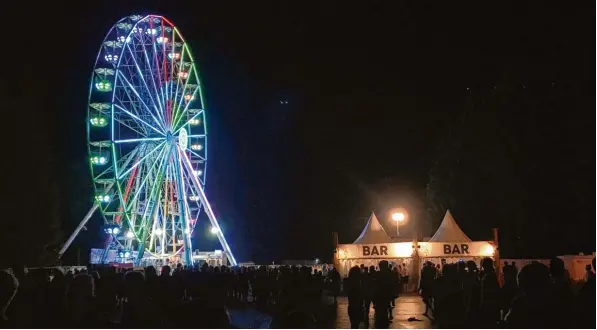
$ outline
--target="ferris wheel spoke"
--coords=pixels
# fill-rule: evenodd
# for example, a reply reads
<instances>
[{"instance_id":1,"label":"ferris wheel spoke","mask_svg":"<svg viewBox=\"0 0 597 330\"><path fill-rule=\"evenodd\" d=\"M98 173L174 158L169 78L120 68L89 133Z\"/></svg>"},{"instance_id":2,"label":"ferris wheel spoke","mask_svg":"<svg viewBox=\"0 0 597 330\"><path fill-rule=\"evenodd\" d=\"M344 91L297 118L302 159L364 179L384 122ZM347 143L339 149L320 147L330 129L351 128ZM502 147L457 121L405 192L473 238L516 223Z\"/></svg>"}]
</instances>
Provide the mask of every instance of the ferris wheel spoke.
<instances>
[{"instance_id":1,"label":"ferris wheel spoke","mask_svg":"<svg viewBox=\"0 0 597 330\"><path fill-rule=\"evenodd\" d=\"M153 72L152 65L146 50L145 43L142 36L141 41L141 46L143 50L144 57L146 66L148 67L150 72L152 72L151 76L150 74L150 79L155 92L156 96L162 95L162 100L163 98L163 91L158 92L158 89ZM164 101L164 103L160 102L160 106L161 112L165 114L165 109L166 105ZM164 126L165 127L167 126L167 122L165 118L161 116ZM157 72L159 77L159 68L156 67Z\"/></svg>"},{"instance_id":2,"label":"ferris wheel spoke","mask_svg":"<svg viewBox=\"0 0 597 330\"><path fill-rule=\"evenodd\" d=\"M138 99L139 101L145 108L148 113L159 127L164 131L166 131L165 127L163 126L153 114L149 107L143 100L137 91L134 87L122 73L122 71L118 71L119 76L126 82L129 87Z\"/></svg>"},{"instance_id":3,"label":"ferris wheel spoke","mask_svg":"<svg viewBox=\"0 0 597 330\"><path fill-rule=\"evenodd\" d=\"M118 180L121 180L123 178L134 169L142 163L152 154L157 150L164 146L165 142L162 142L155 147L148 153L143 156L139 161L135 162L131 167L124 172L122 174L118 175Z\"/></svg>"},{"instance_id":4,"label":"ferris wheel spoke","mask_svg":"<svg viewBox=\"0 0 597 330\"><path fill-rule=\"evenodd\" d=\"M153 50L153 56L155 63L156 70L160 88L160 92L163 98L164 96L162 87L167 80L162 81L162 71L165 72L166 68L162 67L160 70L160 67L158 55L158 51L156 47L156 39L154 34L151 34L150 39L151 37L151 42ZM153 22L150 21L150 26L153 30ZM164 126L167 126L165 120L164 122ZM164 107L162 107L162 112L164 111Z\"/></svg>"},{"instance_id":5,"label":"ferris wheel spoke","mask_svg":"<svg viewBox=\"0 0 597 330\"><path fill-rule=\"evenodd\" d=\"M199 158L201 159L199 160L205 161L206 159L205 157L200 155L194 151L190 149L185 150L188 151L195 156Z\"/></svg>"},{"instance_id":6,"label":"ferris wheel spoke","mask_svg":"<svg viewBox=\"0 0 597 330\"><path fill-rule=\"evenodd\" d=\"M179 118L175 121L174 126L172 126L172 130L173 130L175 135L182 128L190 124L191 122L199 117L203 116L203 110L198 111L195 115L190 118L183 124L179 127L178 124L179 123L181 118L184 116L188 109L188 104L184 109L182 113Z\"/></svg>"},{"instance_id":7,"label":"ferris wheel spoke","mask_svg":"<svg viewBox=\"0 0 597 330\"><path fill-rule=\"evenodd\" d=\"M179 148L177 146L174 155L175 162L173 166L176 173L176 183L178 190L178 194L180 198L178 199L179 207L179 212L180 226L182 231L182 235L185 248L185 253L190 255L192 248L192 244L190 239L191 229L189 225L187 212L186 214L187 207L186 203L187 203L185 184L183 177L184 170L183 169L183 165L180 159L180 156L178 152Z\"/></svg>"},{"instance_id":8,"label":"ferris wheel spoke","mask_svg":"<svg viewBox=\"0 0 597 330\"><path fill-rule=\"evenodd\" d=\"M114 107L118 107L117 108L136 120L146 125L146 127L150 128L156 132L163 136L165 136L165 133L156 128L145 121L126 109L117 104L114 104Z\"/></svg>"},{"instance_id":9,"label":"ferris wheel spoke","mask_svg":"<svg viewBox=\"0 0 597 330\"><path fill-rule=\"evenodd\" d=\"M126 143L145 142L152 141L160 141L165 140L165 137L159 137L157 138L146 138L128 139L120 140L116 140L113 142L117 144Z\"/></svg>"},{"instance_id":10,"label":"ferris wheel spoke","mask_svg":"<svg viewBox=\"0 0 597 330\"><path fill-rule=\"evenodd\" d=\"M143 213L142 222L142 227L147 221L147 212L150 211L150 216L152 215L155 207L155 202L158 198L155 197L156 191L156 187L160 186L163 179L163 176L167 168L167 162L163 162L169 156L171 149L170 145L165 148L167 149L166 156L162 158L162 161L160 165L160 169L157 172L152 184L151 183L151 188L149 196L146 200L151 202L145 204L145 209ZM159 194L159 189L158 192Z\"/></svg>"},{"instance_id":11,"label":"ferris wheel spoke","mask_svg":"<svg viewBox=\"0 0 597 330\"><path fill-rule=\"evenodd\" d=\"M171 86L171 89L170 94L174 91L174 94L168 96L169 100L173 100L173 104L174 105L171 110L173 112L177 110L178 97L179 93L179 88L181 84L181 77L177 75L176 80L176 88L177 89L173 90L173 86ZM181 51L181 55L179 65L179 73L184 64L185 52L184 43ZM174 118L174 113L170 114L172 121ZM173 63L173 70L175 66L176 68L176 65L174 61ZM176 28L175 30L174 28L173 35L176 34ZM181 99L182 101L183 97L181 94ZM174 42L172 48L174 49ZM182 42L182 37L181 40Z\"/></svg>"},{"instance_id":12,"label":"ferris wheel spoke","mask_svg":"<svg viewBox=\"0 0 597 330\"><path fill-rule=\"evenodd\" d=\"M146 164L147 172L143 177L140 184L137 188L134 195L133 200L138 203L139 199L141 193L145 187L147 182L154 173L155 167L159 162L159 168L163 162L165 158L165 154L168 148L164 147L157 156L152 163L150 167L149 164ZM130 204L128 211L130 211L132 207L136 205ZM141 173L139 173L139 177L142 177Z\"/></svg>"},{"instance_id":13,"label":"ferris wheel spoke","mask_svg":"<svg viewBox=\"0 0 597 330\"><path fill-rule=\"evenodd\" d=\"M123 99L120 95L115 93L114 97L114 101L118 101L122 107L131 109L136 117L142 117L143 111L139 111L140 106L135 102L136 98L132 97L128 89L123 84L122 88L117 88L116 92L120 92L121 95L124 90L124 95L128 98L128 102ZM142 126L137 123L136 119L130 118L126 119L113 116L114 119L120 123L138 133L140 132L138 130L144 131L142 135L147 136L148 132L147 128ZM138 125L137 129L128 123L129 121ZM126 106L127 102L130 106Z\"/></svg>"},{"instance_id":14,"label":"ferris wheel spoke","mask_svg":"<svg viewBox=\"0 0 597 330\"><path fill-rule=\"evenodd\" d=\"M161 121L162 125L165 125L165 122L161 115L163 111L163 107L160 101L159 95L157 95L157 90L154 82L154 91L156 91L156 95L155 99L154 98L153 93L150 92L148 93L153 104L154 109L155 109L157 114ZM150 89L144 77L144 75L137 61L133 52L130 48L130 45L127 43L126 45L130 53L131 53L134 64L144 85L146 90L149 91Z\"/></svg>"},{"instance_id":15,"label":"ferris wheel spoke","mask_svg":"<svg viewBox=\"0 0 597 330\"><path fill-rule=\"evenodd\" d=\"M145 132L141 132L137 129L128 124L125 120L115 118L116 121L139 135L146 137L147 137L147 130L143 127L141 127L141 131L142 130Z\"/></svg>"},{"instance_id":16,"label":"ferris wheel spoke","mask_svg":"<svg viewBox=\"0 0 597 330\"><path fill-rule=\"evenodd\" d=\"M191 94L191 100L188 101L185 105L184 109L181 111L180 109L182 105L182 100L184 99L184 95L186 88L186 84L185 82L185 86L183 89L180 102L179 103L175 108L176 110L176 115L174 121L173 127L177 127L178 124L187 112L190 105L195 98L198 91L200 91L200 87L198 83L195 88Z\"/></svg>"}]
</instances>

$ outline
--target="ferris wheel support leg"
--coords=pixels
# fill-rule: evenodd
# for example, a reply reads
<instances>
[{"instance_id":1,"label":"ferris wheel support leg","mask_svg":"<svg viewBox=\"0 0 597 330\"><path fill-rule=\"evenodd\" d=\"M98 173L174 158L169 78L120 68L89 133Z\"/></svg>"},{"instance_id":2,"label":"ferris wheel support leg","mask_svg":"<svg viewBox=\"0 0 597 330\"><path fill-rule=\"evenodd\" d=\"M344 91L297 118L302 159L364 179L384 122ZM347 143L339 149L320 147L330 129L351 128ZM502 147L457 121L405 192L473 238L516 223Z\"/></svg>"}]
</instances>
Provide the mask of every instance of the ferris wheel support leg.
<instances>
[{"instance_id":1,"label":"ferris wheel support leg","mask_svg":"<svg viewBox=\"0 0 597 330\"><path fill-rule=\"evenodd\" d=\"M179 150L179 156L182 162L188 173L195 190L199 192L199 197L201 202L210 221L211 225L217 229L217 236L225 252L228 256L232 266L237 266L237 263L227 242L220 228L214 213L208 201L204 191L199 181L195 175L193 175L193 169L191 164L185 153Z\"/></svg>"},{"instance_id":2,"label":"ferris wheel support leg","mask_svg":"<svg viewBox=\"0 0 597 330\"><path fill-rule=\"evenodd\" d=\"M82 220L75 230L64 244L59 252L58 256L59 260L65 252L67 250L74 240L78 235L82 229L90 219L94 213L97 209L99 205L98 203L94 203L94 204L87 213Z\"/></svg>"}]
</instances>

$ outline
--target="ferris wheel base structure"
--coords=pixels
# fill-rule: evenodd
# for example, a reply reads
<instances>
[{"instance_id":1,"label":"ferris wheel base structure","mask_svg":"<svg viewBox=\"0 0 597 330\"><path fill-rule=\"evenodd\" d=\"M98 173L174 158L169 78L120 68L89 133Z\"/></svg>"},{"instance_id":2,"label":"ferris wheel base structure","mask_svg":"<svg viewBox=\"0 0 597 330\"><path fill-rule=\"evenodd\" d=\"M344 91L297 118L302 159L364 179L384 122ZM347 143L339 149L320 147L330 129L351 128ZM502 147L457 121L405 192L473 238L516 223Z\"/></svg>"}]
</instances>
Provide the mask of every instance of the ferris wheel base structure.
<instances>
[{"instance_id":1,"label":"ferris wheel base structure","mask_svg":"<svg viewBox=\"0 0 597 330\"><path fill-rule=\"evenodd\" d=\"M99 212L104 220L106 240L100 262L106 261L111 250L117 250L117 255L138 265L147 260L181 259L184 264L193 264L192 238L201 212L205 212L215 235L219 240L223 253L232 265L237 265L204 191L207 165L207 142L206 109L198 70L189 46L177 28L167 19L158 15L131 15L121 19L109 30L98 52L91 78L87 111L87 134L90 170L95 190L95 203L59 252L61 257L95 212Z\"/></svg>"}]
</instances>

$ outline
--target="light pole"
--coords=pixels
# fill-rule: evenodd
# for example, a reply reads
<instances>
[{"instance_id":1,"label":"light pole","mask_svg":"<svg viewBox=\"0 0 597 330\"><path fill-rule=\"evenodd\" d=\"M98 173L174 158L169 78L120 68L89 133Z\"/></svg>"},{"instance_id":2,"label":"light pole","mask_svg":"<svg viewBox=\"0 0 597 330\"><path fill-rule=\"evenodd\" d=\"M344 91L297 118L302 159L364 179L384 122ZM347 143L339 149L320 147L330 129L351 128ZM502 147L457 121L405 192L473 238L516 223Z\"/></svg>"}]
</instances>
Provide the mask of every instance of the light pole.
<instances>
[{"instance_id":1,"label":"light pole","mask_svg":"<svg viewBox=\"0 0 597 330\"><path fill-rule=\"evenodd\" d=\"M406 219L406 212L402 211L399 211L392 213L391 218L392 216L392 220L396 222L397 233L397 237L399 237L399 229L400 223L405 221Z\"/></svg>"}]
</instances>

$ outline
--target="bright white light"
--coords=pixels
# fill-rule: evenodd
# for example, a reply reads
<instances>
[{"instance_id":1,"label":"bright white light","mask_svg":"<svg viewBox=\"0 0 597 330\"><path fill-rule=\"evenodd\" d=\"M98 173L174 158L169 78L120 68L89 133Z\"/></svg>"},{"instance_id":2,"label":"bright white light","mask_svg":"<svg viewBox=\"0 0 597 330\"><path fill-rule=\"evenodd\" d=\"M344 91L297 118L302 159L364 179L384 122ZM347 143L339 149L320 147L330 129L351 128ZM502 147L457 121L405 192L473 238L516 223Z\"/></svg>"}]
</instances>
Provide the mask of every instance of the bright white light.
<instances>
[{"instance_id":1,"label":"bright white light","mask_svg":"<svg viewBox=\"0 0 597 330\"><path fill-rule=\"evenodd\" d=\"M483 249L482 254L483 256L487 256L492 257L494 254L494 247L492 245L488 244L487 244L485 248Z\"/></svg>"},{"instance_id":2,"label":"bright white light","mask_svg":"<svg viewBox=\"0 0 597 330\"><path fill-rule=\"evenodd\" d=\"M405 214L402 212L397 212L392 214L392 220L396 221L401 222L405 220Z\"/></svg>"},{"instance_id":3,"label":"bright white light","mask_svg":"<svg viewBox=\"0 0 597 330\"><path fill-rule=\"evenodd\" d=\"M107 228L106 232L109 234L112 234L113 232L112 228Z\"/></svg>"},{"instance_id":4,"label":"bright white light","mask_svg":"<svg viewBox=\"0 0 597 330\"><path fill-rule=\"evenodd\" d=\"M202 175L202 171L200 170L194 170L193 172L195 176L200 176Z\"/></svg>"},{"instance_id":5,"label":"bright white light","mask_svg":"<svg viewBox=\"0 0 597 330\"><path fill-rule=\"evenodd\" d=\"M119 232L120 231L119 228L115 227L113 230L113 234L117 235Z\"/></svg>"},{"instance_id":6,"label":"bright white light","mask_svg":"<svg viewBox=\"0 0 597 330\"><path fill-rule=\"evenodd\" d=\"M128 231L126 234L126 237L130 239L132 239L134 237L134 233L132 231Z\"/></svg>"},{"instance_id":7,"label":"bright white light","mask_svg":"<svg viewBox=\"0 0 597 330\"><path fill-rule=\"evenodd\" d=\"M118 55L116 55L108 54L104 56L105 60L108 62L110 62L114 63L118 61Z\"/></svg>"},{"instance_id":8,"label":"bright white light","mask_svg":"<svg viewBox=\"0 0 597 330\"><path fill-rule=\"evenodd\" d=\"M400 258L409 257L412 255L413 249L412 242L403 242L401 243L396 243L392 244L392 246L393 254L397 257L402 257Z\"/></svg>"},{"instance_id":9,"label":"bright white light","mask_svg":"<svg viewBox=\"0 0 597 330\"><path fill-rule=\"evenodd\" d=\"M210 232L213 234L217 234L219 231L220 230L216 227L211 227Z\"/></svg>"},{"instance_id":10,"label":"bright white light","mask_svg":"<svg viewBox=\"0 0 597 330\"><path fill-rule=\"evenodd\" d=\"M169 52L168 57L171 61L172 59L176 60L180 59L180 53L170 53Z\"/></svg>"},{"instance_id":11,"label":"bright white light","mask_svg":"<svg viewBox=\"0 0 597 330\"><path fill-rule=\"evenodd\" d=\"M199 197L197 196L189 196L189 200L194 201L198 201L199 199Z\"/></svg>"},{"instance_id":12,"label":"bright white light","mask_svg":"<svg viewBox=\"0 0 597 330\"><path fill-rule=\"evenodd\" d=\"M110 197L106 195L104 196L103 197L103 201L105 202L109 202L110 201Z\"/></svg>"},{"instance_id":13,"label":"bright white light","mask_svg":"<svg viewBox=\"0 0 597 330\"><path fill-rule=\"evenodd\" d=\"M104 157L100 157L99 159L99 163L101 164L105 164L106 162L106 158Z\"/></svg>"},{"instance_id":14,"label":"bright white light","mask_svg":"<svg viewBox=\"0 0 597 330\"><path fill-rule=\"evenodd\" d=\"M192 146L191 144L191 149L194 150L202 150L203 148L204 147L200 144L193 144Z\"/></svg>"},{"instance_id":15,"label":"bright white light","mask_svg":"<svg viewBox=\"0 0 597 330\"><path fill-rule=\"evenodd\" d=\"M124 257L126 258L130 257L130 251L129 253L128 251L124 253Z\"/></svg>"},{"instance_id":16,"label":"bright white light","mask_svg":"<svg viewBox=\"0 0 597 330\"><path fill-rule=\"evenodd\" d=\"M161 228L157 228L154 232L154 234L158 236L161 235L162 235L163 232L162 232Z\"/></svg>"},{"instance_id":17,"label":"bright white light","mask_svg":"<svg viewBox=\"0 0 597 330\"><path fill-rule=\"evenodd\" d=\"M184 234L190 234L190 229L188 228L186 228L184 232L186 233Z\"/></svg>"}]
</instances>

